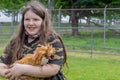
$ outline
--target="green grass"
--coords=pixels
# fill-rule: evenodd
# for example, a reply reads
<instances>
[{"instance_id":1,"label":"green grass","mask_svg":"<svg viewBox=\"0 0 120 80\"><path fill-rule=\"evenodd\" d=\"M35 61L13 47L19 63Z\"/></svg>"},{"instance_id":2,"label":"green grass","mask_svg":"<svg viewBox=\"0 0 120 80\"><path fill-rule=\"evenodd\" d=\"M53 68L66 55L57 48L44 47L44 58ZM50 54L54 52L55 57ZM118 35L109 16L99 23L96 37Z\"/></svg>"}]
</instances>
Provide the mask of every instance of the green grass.
<instances>
[{"instance_id":1,"label":"green grass","mask_svg":"<svg viewBox=\"0 0 120 80\"><path fill-rule=\"evenodd\" d=\"M2 78L0 78L0 80L6 80L8 79Z\"/></svg>"},{"instance_id":2,"label":"green grass","mask_svg":"<svg viewBox=\"0 0 120 80\"><path fill-rule=\"evenodd\" d=\"M68 73L65 67L64 71L67 78L67 80L120 80L120 76L119 78L120 72L120 67L119 69L120 64L120 60L117 60L117 57L116 60L112 59L109 59L110 55L107 59L104 57L100 58L101 55L97 55L97 56L96 58L85 57L80 57L83 55L78 56L74 56L78 53L76 53L73 55L68 57L69 70ZM106 56L108 56L107 54ZM99 58L97 58L98 57L99 56ZM120 59L120 56L119 57Z\"/></svg>"},{"instance_id":3,"label":"green grass","mask_svg":"<svg viewBox=\"0 0 120 80\"><path fill-rule=\"evenodd\" d=\"M82 31L81 30L80 35L76 36L72 36L68 34L63 34L62 37L65 44L68 50L86 50L84 51L89 50L91 50L91 48L94 50L102 51L106 50L106 51L111 53L112 50L113 53L116 52L119 54L120 52L120 44L119 46L120 40L119 35L115 35L117 34L113 32L108 30L107 29L106 34L105 45L104 42L103 30L97 30L93 31L93 38L91 38L91 32L90 30L86 31L88 30L84 31Z\"/></svg>"},{"instance_id":4,"label":"green grass","mask_svg":"<svg viewBox=\"0 0 120 80\"><path fill-rule=\"evenodd\" d=\"M94 57L90 58L90 54L74 53L68 52L68 62L69 68L68 70L65 66L63 69L65 75L67 79L68 80L120 80L120 76L119 78L120 72L120 56L112 56L110 55L96 54L92 56ZM1 80L5 80L7 79L1 78L0 79Z\"/></svg>"}]
</instances>

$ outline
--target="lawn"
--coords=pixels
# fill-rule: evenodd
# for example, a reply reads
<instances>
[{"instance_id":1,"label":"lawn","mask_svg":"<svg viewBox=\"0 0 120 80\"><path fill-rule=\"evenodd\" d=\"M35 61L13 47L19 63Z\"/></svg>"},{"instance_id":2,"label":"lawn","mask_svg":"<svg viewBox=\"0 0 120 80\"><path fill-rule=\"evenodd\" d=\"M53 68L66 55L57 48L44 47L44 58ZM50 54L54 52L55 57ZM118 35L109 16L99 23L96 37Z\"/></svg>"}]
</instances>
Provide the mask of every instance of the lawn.
<instances>
[{"instance_id":1,"label":"lawn","mask_svg":"<svg viewBox=\"0 0 120 80\"><path fill-rule=\"evenodd\" d=\"M86 53L86 55L84 52L84 54L77 52L76 53L72 52L68 52L68 64L69 68L63 67L63 71L66 76L67 80L120 80L120 76L119 78L120 72L120 56L107 55L101 54L94 54L91 59L90 55L91 57L91 55ZM1 78L0 79L1 80L5 80L7 79Z\"/></svg>"},{"instance_id":2,"label":"lawn","mask_svg":"<svg viewBox=\"0 0 120 80\"><path fill-rule=\"evenodd\" d=\"M105 55L97 54L93 56L95 57L91 58L90 59L89 54L83 55L82 54L76 55L78 53L74 53L73 55L73 52L71 56L71 53L68 57L69 70L68 72L66 68L64 69L66 77L67 77L67 80L120 80L120 76L119 78L120 72L120 56L115 56Z\"/></svg>"}]
</instances>

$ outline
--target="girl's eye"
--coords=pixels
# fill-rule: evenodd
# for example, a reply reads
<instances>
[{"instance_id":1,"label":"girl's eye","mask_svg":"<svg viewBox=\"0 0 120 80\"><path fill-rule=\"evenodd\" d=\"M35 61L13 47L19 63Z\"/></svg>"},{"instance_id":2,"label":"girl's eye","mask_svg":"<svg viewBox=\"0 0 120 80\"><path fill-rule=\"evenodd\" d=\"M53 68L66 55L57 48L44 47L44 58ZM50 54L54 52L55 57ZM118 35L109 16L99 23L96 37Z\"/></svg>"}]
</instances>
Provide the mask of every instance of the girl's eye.
<instances>
[{"instance_id":1,"label":"girl's eye","mask_svg":"<svg viewBox=\"0 0 120 80\"><path fill-rule=\"evenodd\" d=\"M31 20L27 18L23 20L28 21Z\"/></svg>"},{"instance_id":2,"label":"girl's eye","mask_svg":"<svg viewBox=\"0 0 120 80\"><path fill-rule=\"evenodd\" d=\"M34 19L34 21L38 21L40 19Z\"/></svg>"}]
</instances>

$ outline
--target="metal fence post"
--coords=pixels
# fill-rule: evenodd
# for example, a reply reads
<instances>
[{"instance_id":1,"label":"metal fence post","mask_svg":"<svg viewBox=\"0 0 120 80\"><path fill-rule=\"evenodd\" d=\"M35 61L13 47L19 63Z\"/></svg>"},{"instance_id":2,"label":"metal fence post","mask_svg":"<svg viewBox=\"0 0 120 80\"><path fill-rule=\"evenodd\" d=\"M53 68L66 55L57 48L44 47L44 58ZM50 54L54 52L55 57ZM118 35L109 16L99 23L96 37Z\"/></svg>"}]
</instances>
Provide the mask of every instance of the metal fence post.
<instances>
[{"instance_id":1,"label":"metal fence post","mask_svg":"<svg viewBox=\"0 0 120 80\"><path fill-rule=\"evenodd\" d=\"M90 47L91 53L90 51L91 56L90 56L92 59L93 51L93 29L91 29L90 42Z\"/></svg>"},{"instance_id":2,"label":"metal fence post","mask_svg":"<svg viewBox=\"0 0 120 80\"><path fill-rule=\"evenodd\" d=\"M104 50L106 47L106 12L107 4L104 9Z\"/></svg>"},{"instance_id":3,"label":"metal fence post","mask_svg":"<svg viewBox=\"0 0 120 80\"><path fill-rule=\"evenodd\" d=\"M58 14L58 33L60 33L60 27L61 25L60 26L61 22L61 11L60 11L62 7L63 6L60 6Z\"/></svg>"},{"instance_id":4,"label":"metal fence post","mask_svg":"<svg viewBox=\"0 0 120 80\"><path fill-rule=\"evenodd\" d=\"M11 36L14 32L14 26L13 21L14 23L14 19L13 16L14 18L14 13L11 13L11 17L12 15L11 19L12 23L11 21Z\"/></svg>"},{"instance_id":5,"label":"metal fence post","mask_svg":"<svg viewBox=\"0 0 120 80\"><path fill-rule=\"evenodd\" d=\"M0 34L2 34L2 23L0 21Z\"/></svg>"}]
</instances>

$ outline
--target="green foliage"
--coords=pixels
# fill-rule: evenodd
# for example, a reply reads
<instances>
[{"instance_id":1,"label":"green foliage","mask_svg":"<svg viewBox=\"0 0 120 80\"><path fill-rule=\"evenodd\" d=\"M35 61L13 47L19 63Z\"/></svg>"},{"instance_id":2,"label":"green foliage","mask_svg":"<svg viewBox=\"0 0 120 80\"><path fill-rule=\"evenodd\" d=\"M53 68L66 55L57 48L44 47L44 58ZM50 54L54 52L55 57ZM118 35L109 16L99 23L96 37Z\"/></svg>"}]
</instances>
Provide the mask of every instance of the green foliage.
<instances>
[{"instance_id":1,"label":"green foliage","mask_svg":"<svg viewBox=\"0 0 120 80\"><path fill-rule=\"evenodd\" d=\"M116 0L112 1L109 5L109 7L119 8L120 6L120 0Z\"/></svg>"},{"instance_id":2,"label":"green foliage","mask_svg":"<svg viewBox=\"0 0 120 80\"><path fill-rule=\"evenodd\" d=\"M83 18L87 17L87 19L93 18L90 16L94 16L96 18L100 18L102 17L103 19L103 12L105 7L107 6L107 8L114 7L115 7L116 4L119 5L120 4L120 0L68 0L62 1L64 0L57 0L59 1L55 1L55 8L60 8L58 7L62 6L62 9L71 9L67 11L65 11L67 12L63 14L69 15L71 20L72 26L72 27L76 26L74 27L79 27L77 26L79 19L85 19ZM118 16L118 17L120 16L119 12L115 11L117 12L114 12L113 15L110 11L110 13L107 12L108 15L105 17L109 20L110 20L112 16L113 19L113 16ZM87 9L92 8L103 8L103 9L102 11L98 10L100 11L95 10L97 11L91 10L80 10L78 9L80 8L84 8L82 9L87 8ZM76 29L76 33L75 34L74 30L72 30L72 35L78 35L77 31ZM71 10L73 9L77 9L79 10ZM89 20L85 20L88 22L89 24ZM120 6L118 6L116 6L118 7Z\"/></svg>"},{"instance_id":3,"label":"green foliage","mask_svg":"<svg viewBox=\"0 0 120 80\"><path fill-rule=\"evenodd\" d=\"M112 8L117 7L119 7L120 3L120 0L74 0L76 1L72 0L62 0L64 1L58 0L59 1L56 0L55 3L55 8L60 8L58 7L62 6L62 8L66 8L69 9L74 8L72 9L78 8L76 9L83 8L103 8L107 5L108 5L107 8L111 8L112 6ZM93 11L94 13L91 12L91 10L85 11L84 10L82 11L83 10L79 11L80 10L76 11L76 14L80 13L79 14L81 15L77 17L82 18L86 16L88 17L94 15L97 17L99 17L103 16L103 12L99 11ZM111 13L108 13L110 16L107 16L108 19L109 17L110 19L111 15L112 14L114 16L119 16L119 12L115 11L117 12L114 12L114 14ZM68 11L68 15L71 15L69 13Z\"/></svg>"},{"instance_id":4,"label":"green foliage","mask_svg":"<svg viewBox=\"0 0 120 80\"><path fill-rule=\"evenodd\" d=\"M69 0L55 0L54 2L55 6L54 4L55 8L59 8L61 5L63 9L63 7L64 7L68 8L70 5Z\"/></svg>"},{"instance_id":5,"label":"green foliage","mask_svg":"<svg viewBox=\"0 0 120 80\"><path fill-rule=\"evenodd\" d=\"M25 0L2 0L0 4L1 5L2 3L1 9L4 10L11 10L9 11L13 10L17 10L21 8L21 7L25 5Z\"/></svg>"},{"instance_id":6,"label":"green foliage","mask_svg":"<svg viewBox=\"0 0 120 80\"><path fill-rule=\"evenodd\" d=\"M62 5L63 8L71 8L72 4L73 5L75 6L73 7L78 6L77 8L93 8L100 7L104 8L106 4L107 5L112 6L113 7L117 5L115 4L119 5L120 4L120 0L56 0L54 1L55 5L55 8L58 8ZM118 7L119 7L119 6L118 5Z\"/></svg>"}]
</instances>

